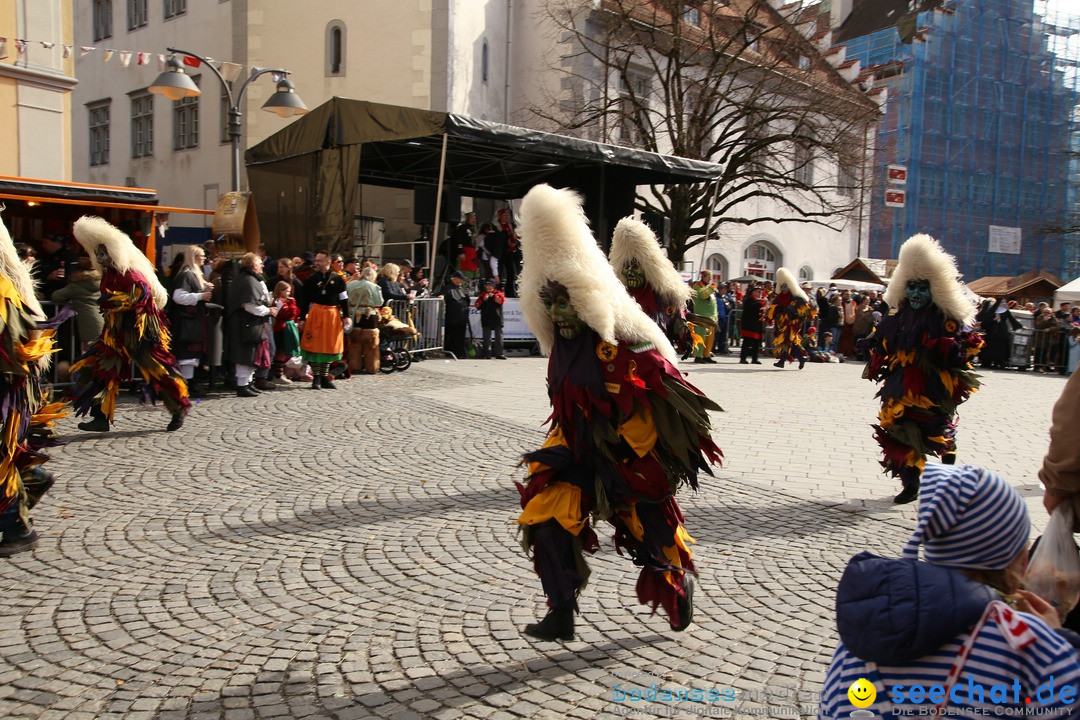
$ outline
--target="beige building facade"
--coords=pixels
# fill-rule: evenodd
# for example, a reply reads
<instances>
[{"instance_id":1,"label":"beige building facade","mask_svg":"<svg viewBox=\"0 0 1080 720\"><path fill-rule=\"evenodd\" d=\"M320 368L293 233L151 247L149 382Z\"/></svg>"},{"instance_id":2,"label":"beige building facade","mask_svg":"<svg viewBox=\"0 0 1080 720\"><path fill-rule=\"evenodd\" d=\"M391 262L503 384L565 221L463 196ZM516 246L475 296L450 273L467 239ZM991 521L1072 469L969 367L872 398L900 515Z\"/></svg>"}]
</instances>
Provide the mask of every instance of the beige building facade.
<instances>
[{"instance_id":1,"label":"beige building facade","mask_svg":"<svg viewBox=\"0 0 1080 720\"><path fill-rule=\"evenodd\" d=\"M72 145L70 131L71 93L76 84L73 58L64 58L64 47L73 43L71 0L0 0L0 37L5 39L0 58L0 126L5 132L5 142L0 143L0 175L68 181L72 178Z\"/></svg>"}]
</instances>

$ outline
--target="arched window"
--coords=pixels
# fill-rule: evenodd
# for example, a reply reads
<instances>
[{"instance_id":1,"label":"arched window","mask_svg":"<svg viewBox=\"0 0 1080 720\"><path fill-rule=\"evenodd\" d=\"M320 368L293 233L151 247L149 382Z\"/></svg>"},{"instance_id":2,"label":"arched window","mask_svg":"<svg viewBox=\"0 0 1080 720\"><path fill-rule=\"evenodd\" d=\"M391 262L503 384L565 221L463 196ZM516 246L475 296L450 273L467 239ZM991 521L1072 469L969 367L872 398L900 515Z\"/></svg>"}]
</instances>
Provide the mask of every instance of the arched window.
<instances>
[{"instance_id":1,"label":"arched window","mask_svg":"<svg viewBox=\"0 0 1080 720\"><path fill-rule=\"evenodd\" d=\"M712 271L715 279L722 280L729 280L728 269L728 262L722 255L717 253L709 256L706 261L705 269Z\"/></svg>"},{"instance_id":2,"label":"arched window","mask_svg":"<svg viewBox=\"0 0 1080 720\"><path fill-rule=\"evenodd\" d=\"M346 52L346 29L344 23L339 20L334 20L327 24L326 35L326 75L331 76L340 76L345 74Z\"/></svg>"},{"instance_id":3,"label":"arched window","mask_svg":"<svg viewBox=\"0 0 1080 720\"><path fill-rule=\"evenodd\" d=\"M775 280L775 271L781 264L781 256L777 248L771 243L760 239L746 247L743 254L743 274L747 274L761 276L769 280Z\"/></svg>"},{"instance_id":4,"label":"arched window","mask_svg":"<svg viewBox=\"0 0 1080 720\"><path fill-rule=\"evenodd\" d=\"M489 48L487 39L485 38L482 44L482 59L481 76L484 83L488 83L489 73Z\"/></svg>"},{"instance_id":5,"label":"arched window","mask_svg":"<svg viewBox=\"0 0 1080 720\"><path fill-rule=\"evenodd\" d=\"M798 279L801 285L804 282L812 282L814 278L814 273L812 268L806 264L799 268Z\"/></svg>"}]
</instances>

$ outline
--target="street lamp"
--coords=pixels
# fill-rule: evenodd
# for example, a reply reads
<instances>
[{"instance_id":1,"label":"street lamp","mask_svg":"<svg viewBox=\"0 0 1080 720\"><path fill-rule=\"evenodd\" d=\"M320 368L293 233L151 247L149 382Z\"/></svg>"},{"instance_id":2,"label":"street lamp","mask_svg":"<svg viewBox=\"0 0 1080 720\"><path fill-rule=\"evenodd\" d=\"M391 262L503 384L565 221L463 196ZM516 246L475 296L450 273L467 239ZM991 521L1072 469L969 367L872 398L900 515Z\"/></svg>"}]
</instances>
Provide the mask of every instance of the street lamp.
<instances>
[{"instance_id":1,"label":"street lamp","mask_svg":"<svg viewBox=\"0 0 1080 720\"><path fill-rule=\"evenodd\" d=\"M232 191L240 190L240 154L241 116L240 103L249 84L263 74L272 73L277 77L276 92L263 104L262 109L276 113L280 118L308 113L308 109L296 93L293 85L288 78L290 71L282 69L253 68L235 95L226 80L214 66L204 58L195 53L170 47L166 49L171 53L166 68L148 89L152 93L161 95L173 101L201 95L200 89L185 72L182 64L175 55L184 55L197 59L207 66L221 82L227 96L229 106L228 129L232 151Z\"/></svg>"}]
</instances>

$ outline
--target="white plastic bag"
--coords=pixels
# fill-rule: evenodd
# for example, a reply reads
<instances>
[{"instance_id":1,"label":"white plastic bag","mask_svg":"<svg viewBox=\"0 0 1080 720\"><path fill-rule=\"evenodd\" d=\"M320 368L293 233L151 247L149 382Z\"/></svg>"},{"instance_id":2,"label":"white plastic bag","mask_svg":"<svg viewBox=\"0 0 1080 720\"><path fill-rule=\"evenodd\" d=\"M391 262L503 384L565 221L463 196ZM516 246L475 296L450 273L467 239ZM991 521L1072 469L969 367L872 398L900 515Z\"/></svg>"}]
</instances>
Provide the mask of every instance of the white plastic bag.
<instances>
[{"instance_id":1,"label":"white plastic bag","mask_svg":"<svg viewBox=\"0 0 1080 720\"><path fill-rule=\"evenodd\" d=\"M1073 539L1072 533L1074 514L1071 502L1062 502L1055 509L1046 528L1029 562L1024 586L1053 605L1062 618L1070 612L1080 598L1080 551Z\"/></svg>"}]
</instances>

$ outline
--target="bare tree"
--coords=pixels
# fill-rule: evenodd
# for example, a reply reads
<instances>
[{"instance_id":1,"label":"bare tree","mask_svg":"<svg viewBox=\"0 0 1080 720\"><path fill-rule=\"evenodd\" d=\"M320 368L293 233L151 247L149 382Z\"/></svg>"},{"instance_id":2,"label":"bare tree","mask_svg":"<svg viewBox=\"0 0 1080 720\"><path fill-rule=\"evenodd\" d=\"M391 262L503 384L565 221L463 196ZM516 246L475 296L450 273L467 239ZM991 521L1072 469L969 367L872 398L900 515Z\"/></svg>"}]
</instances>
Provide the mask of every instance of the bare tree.
<instances>
[{"instance_id":1,"label":"bare tree","mask_svg":"<svg viewBox=\"0 0 1080 720\"><path fill-rule=\"evenodd\" d=\"M557 30L561 54L557 69L565 75L560 95L530 110L562 131L652 151L719 163L725 168L713 183L652 188L650 194L638 197L638 209L670 218L671 242L668 255L676 261L722 224L750 225L766 221L816 223L836 229L843 225L863 202L862 182L869 132L879 118L879 105L842 77L798 30L765 0L544 0L542 14ZM748 214L749 207L777 209L764 214Z\"/></svg>"}]
</instances>

